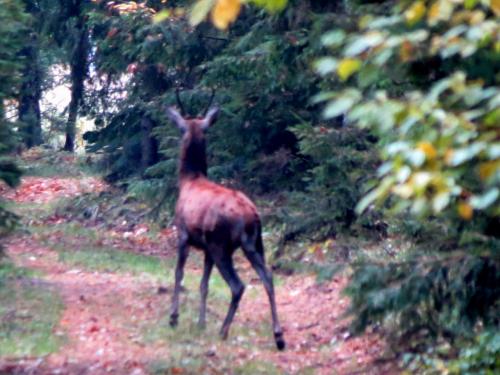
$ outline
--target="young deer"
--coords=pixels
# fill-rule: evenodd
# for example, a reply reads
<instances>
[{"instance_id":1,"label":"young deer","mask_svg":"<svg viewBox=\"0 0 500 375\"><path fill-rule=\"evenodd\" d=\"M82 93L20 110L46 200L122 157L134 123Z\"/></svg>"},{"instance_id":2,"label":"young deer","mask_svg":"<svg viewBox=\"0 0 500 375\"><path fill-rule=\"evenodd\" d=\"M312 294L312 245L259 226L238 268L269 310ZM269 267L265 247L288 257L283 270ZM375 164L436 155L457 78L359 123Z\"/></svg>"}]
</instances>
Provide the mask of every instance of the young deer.
<instances>
[{"instance_id":1,"label":"young deer","mask_svg":"<svg viewBox=\"0 0 500 375\"><path fill-rule=\"evenodd\" d=\"M231 289L232 297L229 309L220 331L221 339L227 339L230 326L244 291L244 285L234 269L232 255L239 246L261 279L268 295L271 309L274 336L277 348L283 350L285 346L282 329L278 319L271 271L266 268L259 215L255 206L250 199L241 192L224 187L208 180L207 175L206 149L204 132L215 122L219 109L211 108L203 118L185 118L175 108L169 107L167 111L168 118L183 132L181 143L179 171L179 195L176 207L175 222L179 233L178 258L175 274L175 282L170 319L170 326L176 326L178 320L179 296L185 263L191 246L201 249L205 254L203 275L200 286L201 301L199 315L199 327L205 327L206 303L210 275L215 262L220 273Z\"/></svg>"}]
</instances>

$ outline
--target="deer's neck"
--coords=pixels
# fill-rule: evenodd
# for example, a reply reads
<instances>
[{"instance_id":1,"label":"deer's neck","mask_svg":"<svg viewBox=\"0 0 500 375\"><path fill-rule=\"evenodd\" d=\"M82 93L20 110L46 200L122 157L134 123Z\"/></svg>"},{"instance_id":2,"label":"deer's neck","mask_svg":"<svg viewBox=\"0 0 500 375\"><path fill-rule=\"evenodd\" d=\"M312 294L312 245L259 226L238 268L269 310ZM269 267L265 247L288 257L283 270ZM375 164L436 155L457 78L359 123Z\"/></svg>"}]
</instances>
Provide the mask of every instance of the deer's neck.
<instances>
[{"instance_id":1,"label":"deer's neck","mask_svg":"<svg viewBox=\"0 0 500 375\"><path fill-rule=\"evenodd\" d=\"M191 179L201 177L205 177L207 174L206 147L204 139L191 138L182 146L181 150L179 170L179 179L181 180Z\"/></svg>"}]
</instances>

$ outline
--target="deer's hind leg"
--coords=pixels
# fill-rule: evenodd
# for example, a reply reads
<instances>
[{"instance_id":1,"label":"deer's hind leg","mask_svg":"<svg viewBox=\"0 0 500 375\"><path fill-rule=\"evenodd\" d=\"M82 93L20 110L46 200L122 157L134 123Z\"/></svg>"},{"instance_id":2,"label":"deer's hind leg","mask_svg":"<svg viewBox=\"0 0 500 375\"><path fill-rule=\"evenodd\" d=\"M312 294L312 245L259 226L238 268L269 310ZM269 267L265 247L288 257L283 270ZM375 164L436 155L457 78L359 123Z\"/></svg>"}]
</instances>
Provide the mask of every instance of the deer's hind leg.
<instances>
[{"instance_id":1,"label":"deer's hind leg","mask_svg":"<svg viewBox=\"0 0 500 375\"><path fill-rule=\"evenodd\" d=\"M220 331L220 335L224 340L228 338L229 329L239 304L239 302L244 292L245 287L242 281L241 281L234 268L232 257L232 252L230 249L218 248L211 252L213 259L220 273L230 288L232 296L230 305L227 314Z\"/></svg>"},{"instance_id":2,"label":"deer's hind leg","mask_svg":"<svg viewBox=\"0 0 500 375\"><path fill-rule=\"evenodd\" d=\"M279 322L276 305L272 274L266 267L262 242L262 239L259 231L257 235L253 238L249 238L242 243L242 248L245 255L257 273L263 283L265 289L269 299L270 304L274 336L276 345L279 350L283 350L286 346L282 329Z\"/></svg>"}]
</instances>

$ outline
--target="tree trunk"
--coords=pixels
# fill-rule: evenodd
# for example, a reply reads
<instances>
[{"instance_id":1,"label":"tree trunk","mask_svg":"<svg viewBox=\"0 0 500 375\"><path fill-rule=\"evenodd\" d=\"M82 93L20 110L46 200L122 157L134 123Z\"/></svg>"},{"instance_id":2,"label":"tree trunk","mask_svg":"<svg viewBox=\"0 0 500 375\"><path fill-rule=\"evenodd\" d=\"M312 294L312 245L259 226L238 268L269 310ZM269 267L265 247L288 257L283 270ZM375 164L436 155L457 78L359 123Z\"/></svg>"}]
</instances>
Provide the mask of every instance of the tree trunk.
<instances>
[{"instance_id":1,"label":"tree trunk","mask_svg":"<svg viewBox=\"0 0 500 375\"><path fill-rule=\"evenodd\" d=\"M141 120L141 175L144 176L146 169L158 161L158 146L156 141L152 135L152 132L154 125L153 121L148 117L143 117Z\"/></svg>"},{"instance_id":2,"label":"tree trunk","mask_svg":"<svg viewBox=\"0 0 500 375\"><path fill-rule=\"evenodd\" d=\"M29 45L25 47L21 53L26 60L25 66L23 70L23 79L20 91L18 112L21 125L22 140L26 147L29 148L36 146L42 143L41 114L40 107L41 93L41 84L42 76L39 57L39 49L37 37L33 36Z\"/></svg>"},{"instance_id":3,"label":"tree trunk","mask_svg":"<svg viewBox=\"0 0 500 375\"><path fill-rule=\"evenodd\" d=\"M73 152L75 147L76 125L76 121L79 107L80 107L84 92L84 82L86 75L88 52L89 47L88 34L88 30L84 15L80 14L78 20L76 27L77 36L76 44L73 50L71 58L71 81L72 85L71 94L71 100L69 105L68 116L66 127L66 138L64 148L67 151Z\"/></svg>"}]
</instances>

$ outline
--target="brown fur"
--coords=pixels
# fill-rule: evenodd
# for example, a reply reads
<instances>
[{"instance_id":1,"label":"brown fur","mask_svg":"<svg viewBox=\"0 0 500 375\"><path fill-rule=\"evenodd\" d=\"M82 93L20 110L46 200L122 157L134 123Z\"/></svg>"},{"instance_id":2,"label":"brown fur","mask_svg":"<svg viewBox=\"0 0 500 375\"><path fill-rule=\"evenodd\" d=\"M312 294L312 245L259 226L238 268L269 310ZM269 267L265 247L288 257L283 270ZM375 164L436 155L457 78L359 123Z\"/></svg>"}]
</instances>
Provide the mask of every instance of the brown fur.
<instances>
[{"instance_id":1,"label":"brown fur","mask_svg":"<svg viewBox=\"0 0 500 375\"><path fill-rule=\"evenodd\" d=\"M176 208L176 217L177 225L181 227L185 227L189 234L202 233L212 233L219 227L227 223L232 223L228 226L230 231L227 235L231 242L233 242L235 248L241 245L240 240L244 234L244 229L252 228L250 232L245 233L250 236L253 235L252 230L256 223L261 223L255 205L244 194L238 191L232 190L216 184L203 177L198 178L181 181L180 193Z\"/></svg>"}]
</instances>

